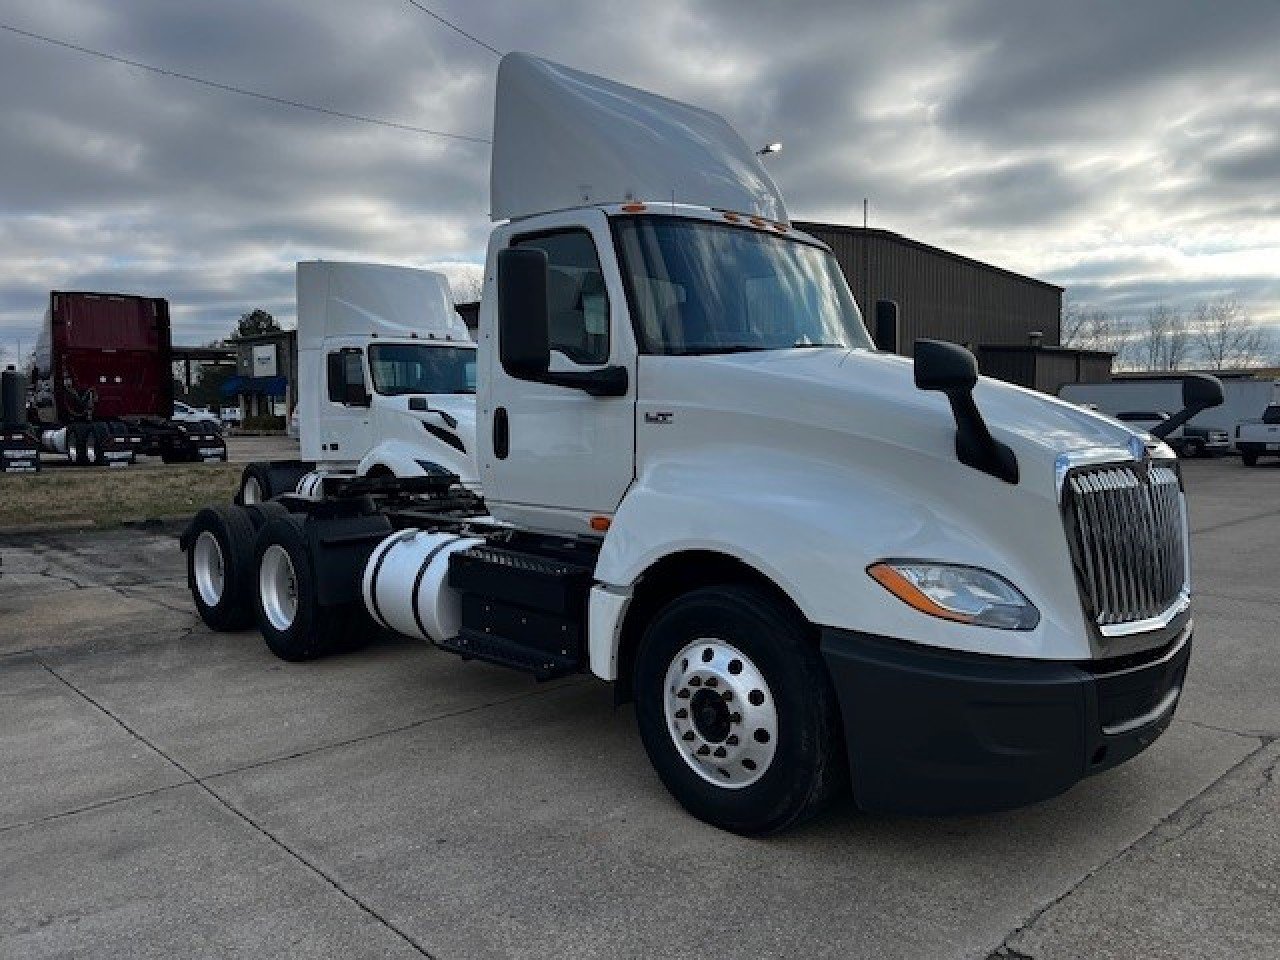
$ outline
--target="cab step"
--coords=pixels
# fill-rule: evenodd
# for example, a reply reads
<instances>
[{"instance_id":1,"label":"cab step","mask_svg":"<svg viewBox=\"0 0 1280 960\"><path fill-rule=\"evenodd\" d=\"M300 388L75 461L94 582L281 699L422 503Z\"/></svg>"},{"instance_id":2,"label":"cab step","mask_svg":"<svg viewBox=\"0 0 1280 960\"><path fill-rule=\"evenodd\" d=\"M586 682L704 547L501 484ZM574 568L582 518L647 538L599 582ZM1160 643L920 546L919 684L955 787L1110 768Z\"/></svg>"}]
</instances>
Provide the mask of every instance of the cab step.
<instances>
[{"instance_id":1,"label":"cab step","mask_svg":"<svg viewBox=\"0 0 1280 960\"><path fill-rule=\"evenodd\" d=\"M463 626L458 636L446 640L438 645L441 649L457 654L465 660L475 659L532 674L539 682L555 679L578 672L582 665L579 657L574 655L567 656Z\"/></svg>"}]
</instances>

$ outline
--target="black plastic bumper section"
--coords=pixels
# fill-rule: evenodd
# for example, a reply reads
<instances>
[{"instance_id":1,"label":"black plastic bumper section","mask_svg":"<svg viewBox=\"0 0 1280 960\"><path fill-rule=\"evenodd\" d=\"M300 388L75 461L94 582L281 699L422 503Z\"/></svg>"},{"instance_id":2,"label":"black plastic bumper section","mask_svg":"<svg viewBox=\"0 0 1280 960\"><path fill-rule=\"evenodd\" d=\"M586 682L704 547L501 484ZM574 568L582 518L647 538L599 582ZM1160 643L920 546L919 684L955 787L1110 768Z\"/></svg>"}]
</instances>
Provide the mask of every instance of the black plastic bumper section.
<instances>
[{"instance_id":1,"label":"black plastic bumper section","mask_svg":"<svg viewBox=\"0 0 1280 960\"><path fill-rule=\"evenodd\" d=\"M1084 777L1126 761L1153 743L1170 724L1184 682L1191 649L1190 623L1170 645L1147 656L1079 663L1004 658L946 651L855 632L824 628L821 646L841 705L856 803L867 811L936 815L984 812L1017 807L1056 796Z\"/></svg>"}]
</instances>

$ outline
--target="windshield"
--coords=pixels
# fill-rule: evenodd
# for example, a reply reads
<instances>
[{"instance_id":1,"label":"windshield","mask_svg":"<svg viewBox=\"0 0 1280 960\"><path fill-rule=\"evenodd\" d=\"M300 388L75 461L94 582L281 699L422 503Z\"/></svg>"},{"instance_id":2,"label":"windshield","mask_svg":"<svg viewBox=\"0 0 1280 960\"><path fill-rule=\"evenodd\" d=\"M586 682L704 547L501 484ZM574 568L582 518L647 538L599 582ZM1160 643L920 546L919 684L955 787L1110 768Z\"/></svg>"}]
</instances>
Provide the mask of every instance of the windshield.
<instances>
[{"instance_id":1,"label":"windshield","mask_svg":"<svg viewBox=\"0 0 1280 960\"><path fill-rule=\"evenodd\" d=\"M782 236L724 224L673 217L649 216L615 220L615 228L636 316L636 329L645 353L682 355L825 346L874 349L859 311L835 259L823 249Z\"/></svg>"},{"instance_id":2,"label":"windshield","mask_svg":"<svg viewBox=\"0 0 1280 960\"><path fill-rule=\"evenodd\" d=\"M381 395L474 393L476 384L476 350L470 347L431 346L426 344L376 344L369 347L369 361L375 390Z\"/></svg>"}]
</instances>

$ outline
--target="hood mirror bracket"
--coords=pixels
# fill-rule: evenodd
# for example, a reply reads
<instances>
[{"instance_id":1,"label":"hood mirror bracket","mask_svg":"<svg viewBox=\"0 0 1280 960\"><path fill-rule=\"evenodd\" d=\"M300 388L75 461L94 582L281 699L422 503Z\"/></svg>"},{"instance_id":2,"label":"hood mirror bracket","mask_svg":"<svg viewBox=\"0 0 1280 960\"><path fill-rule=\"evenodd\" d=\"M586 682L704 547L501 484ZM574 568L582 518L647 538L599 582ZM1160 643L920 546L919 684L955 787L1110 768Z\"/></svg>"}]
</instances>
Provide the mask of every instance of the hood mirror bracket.
<instances>
[{"instance_id":1,"label":"hood mirror bracket","mask_svg":"<svg viewBox=\"0 0 1280 960\"><path fill-rule=\"evenodd\" d=\"M1221 382L1214 376L1202 374L1189 374L1183 378L1182 391L1183 410L1151 429L1149 433L1162 441L1172 433L1202 411L1221 405L1224 401L1224 392Z\"/></svg>"},{"instance_id":2,"label":"hood mirror bracket","mask_svg":"<svg viewBox=\"0 0 1280 960\"><path fill-rule=\"evenodd\" d=\"M1011 484L1019 483L1019 465L1013 450L993 437L973 398L973 391L978 379L977 362L972 353L959 345L942 341L919 339L914 344L914 376L917 389L942 392L947 396L956 424L956 456L961 463Z\"/></svg>"}]
</instances>

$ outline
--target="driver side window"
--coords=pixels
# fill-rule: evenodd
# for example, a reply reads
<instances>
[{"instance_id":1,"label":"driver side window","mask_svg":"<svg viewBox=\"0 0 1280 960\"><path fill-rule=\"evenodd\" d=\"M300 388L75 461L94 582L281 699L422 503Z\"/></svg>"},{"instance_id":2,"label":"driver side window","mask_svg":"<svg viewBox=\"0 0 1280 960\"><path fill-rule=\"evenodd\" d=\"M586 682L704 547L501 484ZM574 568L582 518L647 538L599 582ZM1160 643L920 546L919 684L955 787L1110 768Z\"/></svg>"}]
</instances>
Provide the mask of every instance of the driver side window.
<instances>
[{"instance_id":1,"label":"driver side window","mask_svg":"<svg viewBox=\"0 0 1280 960\"><path fill-rule=\"evenodd\" d=\"M512 246L544 250L548 259L547 298L550 348L562 353L575 363L582 365L602 365L609 361L609 305L603 276L593 240L586 230L576 228L539 234L516 239Z\"/></svg>"}]
</instances>

